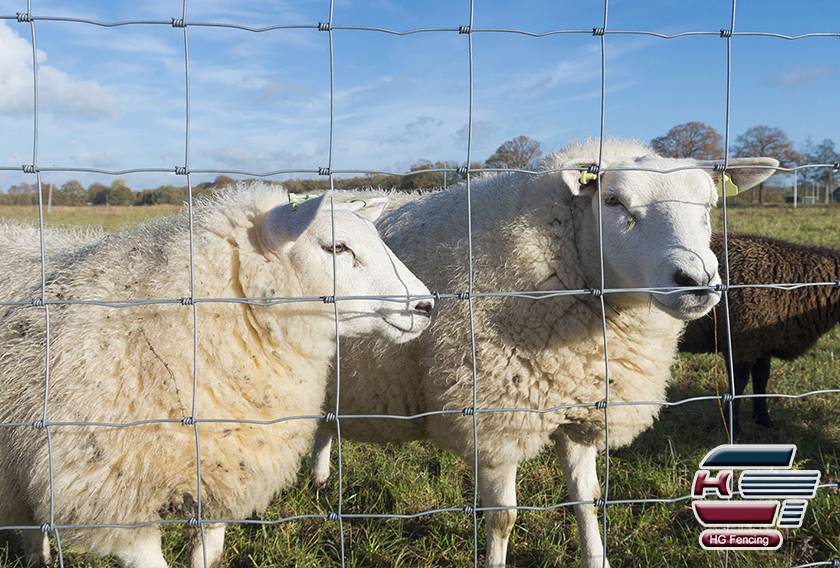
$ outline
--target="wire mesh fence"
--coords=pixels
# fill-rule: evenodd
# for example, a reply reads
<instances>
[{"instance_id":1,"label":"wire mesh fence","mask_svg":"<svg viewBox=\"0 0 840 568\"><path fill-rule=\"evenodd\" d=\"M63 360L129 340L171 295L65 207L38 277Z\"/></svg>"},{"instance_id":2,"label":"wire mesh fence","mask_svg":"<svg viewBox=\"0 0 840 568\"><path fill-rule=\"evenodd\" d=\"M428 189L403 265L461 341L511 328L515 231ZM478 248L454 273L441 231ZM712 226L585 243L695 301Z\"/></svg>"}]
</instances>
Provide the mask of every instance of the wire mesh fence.
<instances>
[{"instance_id":1,"label":"wire mesh fence","mask_svg":"<svg viewBox=\"0 0 840 568\"><path fill-rule=\"evenodd\" d=\"M593 175L613 171L648 171L666 174L693 169L723 172L739 168L729 164L733 46L737 37L761 36L789 41L818 37L840 37L840 32L821 32L792 35L736 29L736 0L731 1L730 21L723 29L688 31L670 34L648 31L609 28L609 0L604 0L602 19L593 28L539 31L511 28L483 28L474 26L475 1L465 0L469 10L468 21L451 26L404 29L342 24L334 20L334 0L325 1L325 21L302 24L279 23L256 27L227 22L190 21L187 0L183 0L180 13L170 19L141 19L106 21L39 13L32 0L28 0L25 11L0 17L27 27L31 38L33 81L33 142L31 163L0 165L0 170L21 171L34 177L38 187L38 206L41 294L36 298L3 299L0 305L22 309L36 308L43 311L45 338L42 414L32 422L9 422L0 424L4 428L30 428L45 433L49 472L49 517L39 525L3 526L0 530L34 529L51 536L57 548L59 566L65 565L60 536L64 530L116 528L123 529L182 524L197 529L203 543L207 525L248 524L271 526L304 519L314 519L335 523L342 567L346 558L344 522L362 519L409 519L444 513L462 513L471 516L473 531L473 565L479 566L479 513L509 509L546 511L587 503L579 501L560 502L545 507L529 506L493 507L480 504L478 487L479 467L478 415L496 413L553 413L573 408L593 408L603 413L605 424L603 486L602 496L592 503L600 510L604 558L610 555L609 507L654 503L675 504L691 499L690 494L664 498L619 499L610 494L610 409L623 406L650 406L671 407L704 402L721 403L729 407L729 442L733 443L733 403L737 398L797 398L839 395L840 387L796 393L736 394L729 313L729 291L746 288L770 288L787 291L810 287L840 287L840 278L821 282L785 282L753 284L730 282L727 200L722 198L723 228L722 284L713 287L609 288L605 281L601 200L597 200L599 280L596 287L568 290L478 290L474 288L472 190L473 176L484 172L513 171L542 177L562 170L471 168L473 152L474 35L479 34L510 34L538 38L568 34L591 35L598 44L600 55L600 108L598 160L587 168ZM352 174L384 174L409 176L424 172L452 173L466 178L467 286L464 290L439 291L427 296L338 296L335 232L333 225L333 295L258 298L240 297L197 297L193 242L193 174L224 174L260 177L309 174L325 177L334 190L336 176ZM396 302L433 298L464 301L468 305L472 375L472 405L462 409L441 409L408 415L342 413L337 393L335 407L324 415L284 416L263 420L246 417L221 419L203 415L198 405L200 323L197 308L206 303L240 303L267 308L284 303L322 302L333 305L335 320L335 390L341 391L341 360L339 315L342 303L371 298ZM142 25L168 27L183 35L183 69L185 100L183 164L112 170L67 165L46 167L39 164L39 79L36 29L42 20L112 28ZM190 28L230 28L249 33L281 33L285 30L304 29L323 35L329 49L329 60L323 63L330 90L328 151L323 163L310 168L261 171L193 168L190 155ZM189 296L177 298L101 299L65 299L47 296L47 252L41 175L45 172L83 172L116 176L137 173L173 173L185 179L188 192L189 274ZM395 173L370 169L333 169L335 121L335 34L374 33L401 36L420 34L457 34L464 37L464 54L468 64L465 78L467 130L464 166ZM50 419L50 308L71 305L123 309L154 305L174 305L189 310L192 323L192 389L190 413L180 419L149 419L126 422L88 422ZM608 38L612 36L645 36L666 40L695 36L719 37L726 45L725 70L724 158L716 164L680 167L668 170L604 166L604 140L608 133L606 111ZM477 364L474 304L488 298L520 298L537 301L565 296L592 297L600 306L604 358L605 388L602 399L543 408L514 407L506 408L482 407L477 403L481 380ZM179 424L193 430L196 468L194 517L187 519L156 519L130 524L62 524L56 521L54 478L61 473L53 463L52 435L58 430L68 428L132 428L156 424ZM297 420L333 422L337 432L337 503L330 514L300 514L271 520L206 518L202 506L201 425L217 423L268 425ZM728 371L730 376L729 393L672 400L613 401L610 392L610 362L605 299L612 294L632 292L665 295L710 289L722 293ZM346 420L372 419L410 421L437 415L470 416L473 431L472 490L469 502L407 514L344 513L341 423ZM772 168L780 172L796 173L809 168L840 168L838 162ZM839 559L827 559L800 566L840 565ZM819 484L820 492L838 487L838 481ZM597 192L602 182L597 176ZM334 204L329 205L334 219ZM729 564L728 553L722 561Z\"/></svg>"}]
</instances>

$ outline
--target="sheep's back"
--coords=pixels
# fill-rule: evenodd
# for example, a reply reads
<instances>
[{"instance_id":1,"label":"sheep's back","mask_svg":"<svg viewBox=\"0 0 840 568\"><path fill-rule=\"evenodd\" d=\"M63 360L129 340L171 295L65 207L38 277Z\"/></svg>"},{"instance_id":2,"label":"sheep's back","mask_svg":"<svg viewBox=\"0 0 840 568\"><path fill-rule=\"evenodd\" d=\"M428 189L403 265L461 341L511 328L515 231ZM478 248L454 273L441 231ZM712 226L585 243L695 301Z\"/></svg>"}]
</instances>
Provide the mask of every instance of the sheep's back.
<instances>
[{"instance_id":1,"label":"sheep's back","mask_svg":"<svg viewBox=\"0 0 840 568\"><path fill-rule=\"evenodd\" d=\"M807 287L791 290L747 287L730 289L729 294L731 340L735 361L750 363L767 356L790 359L800 356L837 322L840 291L824 287ZM779 284L835 281L840 273L840 253L832 249L799 245L772 238L755 235L731 234L729 240L730 283L735 284ZM710 315L690 323L680 344L680 351L698 353L727 352L725 306L723 300ZM714 234L711 245L719 259L723 257L723 235Z\"/></svg>"}]
</instances>

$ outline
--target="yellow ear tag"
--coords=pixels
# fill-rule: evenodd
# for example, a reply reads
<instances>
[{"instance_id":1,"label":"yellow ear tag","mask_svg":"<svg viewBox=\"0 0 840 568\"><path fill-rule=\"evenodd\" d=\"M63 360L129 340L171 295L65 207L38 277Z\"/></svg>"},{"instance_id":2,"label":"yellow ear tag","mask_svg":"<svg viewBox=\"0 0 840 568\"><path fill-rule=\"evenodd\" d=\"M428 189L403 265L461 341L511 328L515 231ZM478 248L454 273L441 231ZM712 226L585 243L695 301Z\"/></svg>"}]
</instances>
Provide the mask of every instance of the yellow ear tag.
<instances>
[{"instance_id":1,"label":"yellow ear tag","mask_svg":"<svg viewBox=\"0 0 840 568\"><path fill-rule=\"evenodd\" d=\"M579 177L579 181L581 185L586 185L589 183L598 179L598 174L587 172L589 171L582 171Z\"/></svg>"},{"instance_id":2,"label":"yellow ear tag","mask_svg":"<svg viewBox=\"0 0 840 568\"><path fill-rule=\"evenodd\" d=\"M293 193L289 193L288 196L289 200L292 210L296 210L299 205L310 199L313 199L319 197L319 195L309 194L310 195L305 195Z\"/></svg>"},{"instance_id":3,"label":"yellow ear tag","mask_svg":"<svg viewBox=\"0 0 840 568\"><path fill-rule=\"evenodd\" d=\"M738 195L739 189L737 185L733 182L728 174L724 173L723 179L724 181L724 191L726 197L732 197ZM721 196L721 189L720 185L717 185L717 191L719 196Z\"/></svg>"}]
</instances>

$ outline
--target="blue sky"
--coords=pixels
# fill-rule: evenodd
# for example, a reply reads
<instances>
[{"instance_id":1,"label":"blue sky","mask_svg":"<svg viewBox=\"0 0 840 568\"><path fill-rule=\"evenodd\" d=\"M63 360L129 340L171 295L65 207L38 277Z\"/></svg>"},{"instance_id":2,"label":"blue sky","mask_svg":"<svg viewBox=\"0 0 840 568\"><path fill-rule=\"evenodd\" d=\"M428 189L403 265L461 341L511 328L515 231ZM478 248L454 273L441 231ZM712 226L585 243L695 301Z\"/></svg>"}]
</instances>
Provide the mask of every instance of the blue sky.
<instances>
[{"instance_id":1,"label":"blue sky","mask_svg":"<svg viewBox=\"0 0 840 568\"><path fill-rule=\"evenodd\" d=\"M41 94L39 164L102 168L171 167L183 163L184 113L183 48L181 31L167 26L133 26L109 29L74 23L37 22ZM327 34L313 30L279 30L259 34L216 28L190 28L192 168L265 170L326 166L329 98ZM450 33L431 33L402 37L359 31L335 31L336 119L334 169L405 169L418 159L463 161L466 153L467 89L466 36ZM502 141L523 133L539 140L548 151L574 139L598 134L600 72L598 39L586 34L532 38L502 34L475 34L474 159L485 159ZM672 40L607 35L606 134L648 140L678 123L698 119L724 129L725 41L717 37L691 37ZM760 122L782 128L799 144L808 137L840 139L840 115L834 107L840 85L840 41L835 37L788 40L739 36L734 41L732 135ZM0 165L16 165L31 162L31 58L28 26L7 19L0 29ZM714 31L728 26L731 0L611 0L609 28L673 32L692 30ZM475 27L517 27L533 31L600 26L603 6L600 0L475 0ZM452 27L468 22L468 1L336 0L334 23L404 29L429 26ZM840 3L833 0L739 0L736 30L786 33L837 32L840 19ZM228 22L259 26L276 23L309 24L327 20L327 0L255 0L242 7L226 0L191 0L187 20ZM33 0L34 14L75 16L106 20L143 18L164 19L180 15L180 1ZM133 188L183 181L164 173L124 176ZM25 10L25 0L1 1L0 15ZM27 178L21 173L0 173L0 189ZM45 180L62 183L70 174L45 174ZM113 179L102 175L77 175L84 182Z\"/></svg>"}]
</instances>

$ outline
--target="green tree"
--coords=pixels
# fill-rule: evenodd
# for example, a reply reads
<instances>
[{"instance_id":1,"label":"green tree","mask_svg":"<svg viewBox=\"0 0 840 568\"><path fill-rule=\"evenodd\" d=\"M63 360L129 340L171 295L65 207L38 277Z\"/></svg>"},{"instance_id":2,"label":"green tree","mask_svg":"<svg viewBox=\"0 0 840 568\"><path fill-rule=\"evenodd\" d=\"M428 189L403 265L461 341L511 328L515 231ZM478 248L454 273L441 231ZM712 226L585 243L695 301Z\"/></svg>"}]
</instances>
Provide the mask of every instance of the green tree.
<instances>
[{"instance_id":1,"label":"green tree","mask_svg":"<svg viewBox=\"0 0 840 568\"><path fill-rule=\"evenodd\" d=\"M70 180L63 184L58 195L57 203L63 205L69 205L76 206L85 204L87 195L85 189L78 180Z\"/></svg>"},{"instance_id":2,"label":"green tree","mask_svg":"<svg viewBox=\"0 0 840 568\"><path fill-rule=\"evenodd\" d=\"M87 201L94 205L108 205L108 193L109 187L99 182L95 182L89 186L87 192Z\"/></svg>"}]
</instances>

